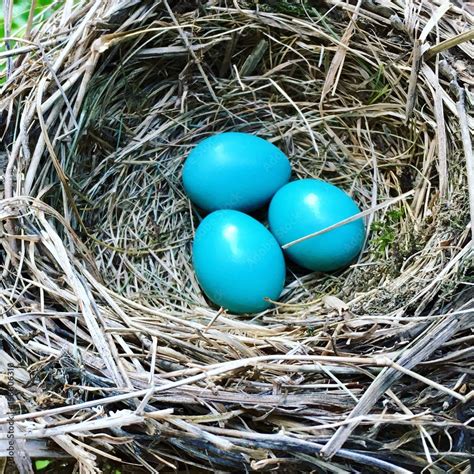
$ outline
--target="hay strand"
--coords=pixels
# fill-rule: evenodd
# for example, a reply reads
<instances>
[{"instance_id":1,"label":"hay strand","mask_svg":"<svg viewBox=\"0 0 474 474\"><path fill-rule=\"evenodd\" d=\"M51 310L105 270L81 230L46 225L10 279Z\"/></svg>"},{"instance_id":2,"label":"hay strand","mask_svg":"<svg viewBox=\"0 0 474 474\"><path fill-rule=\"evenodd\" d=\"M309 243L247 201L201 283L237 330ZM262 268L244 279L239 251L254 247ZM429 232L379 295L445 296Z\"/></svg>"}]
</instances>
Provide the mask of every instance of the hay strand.
<instances>
[{"instance_id":1,"label":"hay strand","mask_svg":"<svg viewBox=\"0 0 474 474\"><path fill-rule=\"evenodd\" d=\"M442 1L328 2L252 1L66 1L41 23L32 18L23 39L8 37L0 59L7 64L0 91L0 161L3 171L0 205L2 277L0 289L1 369L0 453L6 453L8 423L15 423L17 468L28 473L36 456L58 458L85 473L100 473L111 462L148 472L192 471L235 472L278 470L285 472L469 472L470 454L474 310L473 267L474 185L469 88L472 83L472 17L467 8ZM188 202L180 183L184 159L198 140L227 129L255 134L279 146L290 158L294 178L317 177L338 185L357 200L367 221L366 245L358 261L334 274L307 273L290 264L285 289L275 307L260 314L237 316L212 305L201 292L191 265L193 233L203 216Z\"/></svg>"}]
</instances>

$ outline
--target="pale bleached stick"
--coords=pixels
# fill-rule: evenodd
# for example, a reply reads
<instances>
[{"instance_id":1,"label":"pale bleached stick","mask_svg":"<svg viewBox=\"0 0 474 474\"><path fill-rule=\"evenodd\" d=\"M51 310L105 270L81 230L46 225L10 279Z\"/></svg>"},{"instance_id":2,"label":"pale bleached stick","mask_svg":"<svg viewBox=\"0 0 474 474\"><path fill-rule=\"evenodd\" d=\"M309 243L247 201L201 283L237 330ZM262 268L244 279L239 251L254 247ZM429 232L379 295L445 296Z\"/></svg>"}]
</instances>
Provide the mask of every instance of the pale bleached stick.
<instances>
[{"instance_id":1,"label":"pale bleached stick","mask_svg":"<svg viewBox=\"0 0 474 474\"><path fill-rule=\"evenodd\" d=\"M84 421L79 423L73 422L69 424L60 426L33 428L23 432L15 432L15 439L21 440L28 439L38 439L73 433L80 433L86 431L102 430L107 428L125 426L133 424L138 424L144 422L144 417L136 414L128 410L124 410L102 418ZM151 414L156 418L158 414L166 415L172 413L173 409L165 409ZM0 439L7 439L7 433L0 433Z\"/></svg>"}]
</instances>

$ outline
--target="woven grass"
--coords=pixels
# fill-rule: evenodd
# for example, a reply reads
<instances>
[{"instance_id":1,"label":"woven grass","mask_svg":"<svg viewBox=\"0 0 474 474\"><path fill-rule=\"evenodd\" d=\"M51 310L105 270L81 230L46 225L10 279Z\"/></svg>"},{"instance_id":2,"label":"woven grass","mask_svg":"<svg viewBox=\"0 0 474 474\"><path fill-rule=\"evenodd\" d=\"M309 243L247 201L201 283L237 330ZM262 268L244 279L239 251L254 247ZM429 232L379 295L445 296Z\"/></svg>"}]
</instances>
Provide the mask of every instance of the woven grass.
<instances>
[{"instance_id":1,"label":"woven grass","mask_svg":"<svg viewBox=\"0 0 474 474\"><path fill-rule=\"evenodd\" d=\"M187 468L199 471L234 472L278 470L282 472L470 472L470 439L473 411L469 381L473 368L474 289L471 232L474 189L470 105L473 18L466 6L434 1L338 2L235 2L110 1L64 2L46 22L33 28L26 40L10 41L10 50L0 55L8 67L0 98L4 195L0 203L2 226L1 336L0 365L14 364L14 393L7 392L7 377L1 379L3 412L15 412L15 462L22 473L35 457L74 457L83 473L101 472L105 460L123 461L130 471L165 472ZM321 177L347 190L366 212L367 242L360 259L349 268L336 274L306 273L290 265L285 291L275 308L257 315L235 316L210 305L199 288L190 261L193 233L201 218L184 195L180 180L183 161L196 142L214 133L230 130L252 133L276 143L291 159L294 177ZM6 456L8 415L1 419L0 446Z\"/></svg>"}]
</instances>

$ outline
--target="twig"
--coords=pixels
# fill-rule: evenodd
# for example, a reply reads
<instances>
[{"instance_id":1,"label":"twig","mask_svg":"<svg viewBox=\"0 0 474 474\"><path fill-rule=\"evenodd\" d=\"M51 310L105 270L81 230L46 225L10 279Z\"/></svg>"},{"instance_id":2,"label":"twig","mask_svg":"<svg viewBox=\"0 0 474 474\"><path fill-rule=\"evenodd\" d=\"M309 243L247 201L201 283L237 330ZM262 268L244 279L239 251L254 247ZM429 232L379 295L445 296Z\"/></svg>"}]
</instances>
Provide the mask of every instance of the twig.
<instances>
[{"instance_id":1,"label":"twig","mask_svg":"<svg viewBox=\"0 0 474 474\"><path fill-rule=\"evenodd\" d=\"M424 55L427 60L444 51L451 48L456 46L462 43L472 41L474 38L474 28L453 37L445 40L431 47Z\"/></svg>"}]
</instances>

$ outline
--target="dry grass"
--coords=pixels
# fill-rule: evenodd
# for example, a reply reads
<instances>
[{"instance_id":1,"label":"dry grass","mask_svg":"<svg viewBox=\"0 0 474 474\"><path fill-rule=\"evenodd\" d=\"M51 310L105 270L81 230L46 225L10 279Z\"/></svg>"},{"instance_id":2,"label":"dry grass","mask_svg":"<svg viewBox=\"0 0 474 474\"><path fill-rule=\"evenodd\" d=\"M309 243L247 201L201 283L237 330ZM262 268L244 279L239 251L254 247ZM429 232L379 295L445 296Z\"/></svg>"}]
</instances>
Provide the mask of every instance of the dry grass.
<instances>
[{"instance_id":1,"label":"dry grass","mask_svg":"<svg viewBox=\"0 0 474 474\"><path fill-rule=\"evenodd\" d=\"M30 42L17 41L0 59L13 58L12 70L1 90L4 178L4 199L0 201L4 263L0 295L3 348L0 352L0 367L15 363L15 400L7 400L16 415L17 466L28 466L31 456L69 455L77 459L82 472L99 472L97 455L126 461L154 472L184 467L229 472L260 470L335 472L468 472L472 410L471 376L474 311L471 217L474 213L474 168L471 139L473 121L468 111L473 76L468 63L474 56L471 13L454 3L399 1L345 3L335 0L317 8L298 2L253 2L212 2L195 9L192 2L98 1L67 2L42 27L33 28ZM291 266L284 295L274 309L244 319L210 306L200 291L190 264L190 245L200 217L183 194L179 174L186 155L198 140L223 130L245 131L270 139L290 156L295 177L322 177L349 191L367 212L367 245L358 262L337 275L306 274ZM0 447L5 454L6 432L0 434Z\"/></svg>"}]
</instances>

